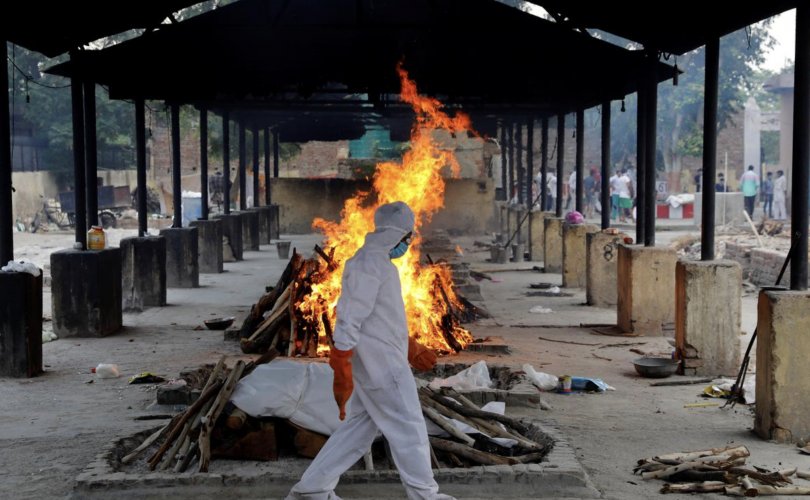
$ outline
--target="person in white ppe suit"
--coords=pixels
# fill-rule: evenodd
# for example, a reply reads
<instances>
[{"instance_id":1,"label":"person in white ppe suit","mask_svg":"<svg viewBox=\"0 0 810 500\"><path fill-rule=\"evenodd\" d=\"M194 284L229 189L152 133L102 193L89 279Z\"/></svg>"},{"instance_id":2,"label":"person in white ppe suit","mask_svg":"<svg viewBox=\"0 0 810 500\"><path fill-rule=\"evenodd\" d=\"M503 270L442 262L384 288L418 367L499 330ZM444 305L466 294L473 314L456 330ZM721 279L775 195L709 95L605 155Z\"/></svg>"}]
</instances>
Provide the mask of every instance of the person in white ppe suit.
<instances>
[{"instance_id":1,"label":"person in white ppe suit","mask_svg":"<svg viewBox=\"0 0 810 500\"><path fill-rule=\"evenodd\" d=\"M418 369L431 369L436 361L435 354L409 338L399 274L391 259L401 257L407 250L414 225L414 213L403 201L379 206L374 215L375 231L366 235L365 243L346 264L342 279L342 290L337 306L337 321L334 333L334 347L330 354L330 363L335 373L334 390L341 420L345 417L345 405L351 396L348 418L328 440L300 480L291 490L286 499L340 500L334 491L341 474L357 462L369 449L379 430L387 440L408 498L414 500L454 500L449 496L440 494L431 469L428 437L414 378L408 362Z\"/></svg>"}]
</instances>

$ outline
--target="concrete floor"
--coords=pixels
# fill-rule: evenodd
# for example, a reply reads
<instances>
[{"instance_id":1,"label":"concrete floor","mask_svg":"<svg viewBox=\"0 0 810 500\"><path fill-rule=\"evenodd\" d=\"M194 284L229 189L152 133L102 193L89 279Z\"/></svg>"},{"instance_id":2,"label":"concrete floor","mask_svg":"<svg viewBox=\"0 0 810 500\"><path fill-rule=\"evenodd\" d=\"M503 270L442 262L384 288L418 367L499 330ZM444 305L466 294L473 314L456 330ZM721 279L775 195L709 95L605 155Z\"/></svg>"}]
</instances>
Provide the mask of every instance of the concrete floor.
<instances>
[{"instance_id":1,"label":"concrete floor","mask_svg":"<svg viewBox=\"0 0 810 500\"><path fill-rule=\"evenodd\" d=\"M795 447L762 441L752 434L753 416L750 408L739 404L735 409L685 408L684 404L720 400L699 398L703 386L655 387L635 374L631 361L639 355L628 350L634 347L653 354L668 354L672 349L664 338L627 338L598 335L580 323L615 323L615 310L584 307L584 291L576 291L572 297L549 298L525 296L529 284L544 281L560 284L560 276L533 272L531 262L494 265L485 261L490 252L476 250L473 241L487 238L456 238L474 269L491 272L495 280L480 282L486 306L496 317L470 326L475 336L501 335L513 348L512 355L460 354L447 361L473 361L484 358L488 363L521 366L524 362L551 374L599 377L617 389L603 394L544 395L554 409L534 415L557 425L568 438L596 488L608 499L644 499L657 496L661 481L645 481L631 473L636 460L657 454L722 446L733 441L748 446L752 454L747 463L773 469L810 469L810 456L800 455ZM261 252L246 252L243 262L226 263L227 273L202 276L200 289L169 289L169 306L123 316L125 327L119 334L99 339L62 339L42 345L46 374L32 379L0 379L0 481L2 498L69 498L75 477L112 439L155 426L155 421L135 420L152 412L146 408L154 401L154 385L127 385L127 377L146 371L173 378L183 369L213 362L226 354L229 365L242 356L235 343L223 341L222 332L195 329L214 316L243 316L268 284L274 284L287 262L278 258L274 246L263 246ZM97 379L89 370L100 363L118 363L123 377L115 379ZM743 298L743 329L750 333L756 321L756 296ZM320 238L315 235L284 236L307 255ZM59 247L61 238L70 241L70 235L47 235L40 246ZM528 312L535 304L553 309L548 315ZM678 236L678 232L660 232L658 244ZM380 498L393 498L402 492L389 488ZM117 497L136 497L124 491L112 493ZM45 289L46 316L49 310L49 289ZM211 492L211 496L227 494L225 489Z\"/></svg>"}]
</instances>

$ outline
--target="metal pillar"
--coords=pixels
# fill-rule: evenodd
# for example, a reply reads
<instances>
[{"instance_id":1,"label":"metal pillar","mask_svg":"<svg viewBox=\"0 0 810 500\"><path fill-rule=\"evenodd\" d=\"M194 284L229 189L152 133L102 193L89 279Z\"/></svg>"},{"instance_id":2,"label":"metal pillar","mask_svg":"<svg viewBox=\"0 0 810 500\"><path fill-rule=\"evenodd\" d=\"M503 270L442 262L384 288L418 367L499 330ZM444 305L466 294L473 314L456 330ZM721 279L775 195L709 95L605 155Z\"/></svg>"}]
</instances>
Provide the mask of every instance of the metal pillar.
<instances>
[{"instance_id":1,"label":"metal pillar","mask_svg":"<svg viewBox=\"0 0 810 500\"><path fill-rule=\"evenodd\" d=\"M238 162L239 184L239 209L243 211L247 209L246 196L246 133L244 124L240 121L238 125Z\"/></svg>"},{"instance_id":2,"label":"metal pillar","mask_svg":"<svg viewBox=\"0 0 810 500\"><path fill-rule=\"evenodd\" d=\"M223 150L222 154L223 158L223 199L224 215L230 215L230 195L231 191L230 168L230 128L229 113L227 110L222 112L222 122Z\"/></svg>"},{"instance_id":3,"label":"metal pillar","mask_svg":"<svg viewBox=\"0 0 810 500\"><path fill-rule=\"evenodd\" d=\"M792 252L790 275L791 290L807 290L808 271L807 267L808 241L808 188L810 161L810 92L810 20L810 6L801 5L796 10L795 94L793 114L794 118L793 141L793 170L791 212Z\"/></svg>"},{"instance_id":4,"label":"metal pillar","mask_svg":"<svg viewBox=\"0 0 810 500\"><path fill-rule=\"evenodd\" d=\"M643 209L644 201L646 198L645 182L647 169L646 168L646 129L645 125L646 116L645 112L646 104L646 91L644 87L643 81L640 81L639 88L637 95L637 126L636 181L636 242L640 244L644 241L646 228L645 219L646 214Z\"/></svg>"},{"instance_id":5,"label":"metal pillar","mask_svg":"<svg viewBox=\"0 0 810 500\"><path fill-rule=\"evenodd\" d=\"M182 191L181 180L180 143L179 104L170 104L171 122L172 175L173 208L174 214L172 228L182 228Z\"/></svg>"},{"instance_id":6,"label":"metal pillar","mask_svg":"<svg viewBox=\"0 0 810 500\"><path fill-rule=\"evenodd\" d=\"M544 211L548 210L547 181L548 159L548 118L544 117L542 120L541 131L541 187L540 185L541 193L541 209Z\"/></svg>"},{"instance_id":7,"label":"metal pillar","mask_svg":"<svg viewBox=\"0 0 810 500\"><path fill-rule=\"evenodd\" d=\"M705 261L714 260L715 212L715 189L716 167L717 135L718 84L719 74L719 37L708 41L706 45L705 66L703 144L702 210L701 237L701 260Z\"/></svg>"},{"instance_id":8,"label":"metal pillar","mask_svg":"<svg viewBox=\"0 0 810 500\"><path fill-rule=\"evenodd\" d=\"M516 122L514 127L514 139L516 164L517 200L519 205L523 205L524 201L524 195L525 183L523 165L523 147L522 126L520 122Z\"/></svg>"},{"instance_id":9,"label":"metal pillar","mask_svg":"<svg viewBox=\"0 0 810 500\"><path fill-rule=\"evenodd\" d=\"M508 124L507 133L507 146L508 150L507 154L508 174L507 202L512 202L515 180L515 156L514 133L514 123L510 120Z\"/></svg>"},{"instance_id":10,"label":"metal pillar","mask_svg":"<svg viewBox=\"0 0 810 500\"><path fill-rule=\"evenodd\" d=\"M143 98L135 98L136 150L137 186L138 236L143 238L147 233L147 193L146 170L146 145L145 112L145 103Z\"/></svg>"},{"instance_id":11,"label":"metal pillar","mask_svg":"<svg viewBox=\"0 0 810 500\"><path fill-rule=\"evenodd\" d=\"M253 149L252 147L253 170L253 207L260 207L259 192L260 188L259 179L259 135L258 128L254 125L252 128L252 141Z\"/></svg>"},{"instance_id":12,"label":"metal pillar","mask_svg":"<svg viewBox=\"0 0 810 500\"><path fill-rule=\"evenodd\" d=\"M562 217L562 197L563 191L564 147L565 125L565 116L562 112L557 115L557 148L556 175L557 179L556 186L556 198L555 217Z\"/></svg>"},{"instance_id":13,"label":"metal pillar","mask_svg":"<svg viewBox=\"0 0 810 500\"><path fill-rule=\"evenodd\" d=\"M508 201L509 194L507 170L508 170L507 137L506 125L503 119L500 123L500 139L501 161L501 183L503 192L502 199Z\"/></svg>"},{"instance_id":14,"label":"metal pillar","mask_svg":"<svg viewBox=\"0 0 810 500\"><path fill-rule=\"evenodd\" d=\"M8 67L6 63L7 51L7 42L4 38L2 42L3 52L3 62L0 66L0 80L3 90L0 97L0 266L4 266L13 259L13 225L12 194L12 176L10 130L10 115L8 93Z\"/></svg>"},{"instance_id":15,"label":"metal pillar","mask_svg":"<svg viewBox=\"0 0 810 500\"><path fill-rule=\"evenodd\" d=\"M534 118L530 117L527 121L527 140L526 173L526 204L528 209L531 210L536 196L534 194L532 188L534 184L534 163L533 159L534 147L533 137L534 133Z\"/></svg>"},{"instance_id":16,"label":"metal pillar","mask_svg":"<svg viewBox=\"0 0 810 500\"><path fill-rule=\"evenodd\" d=\"M264 157L265 203L269 207L272 203L271 197L270 174L270 131L269 127L265 127L263 133Z\"/></svg>"},{"instance_id":17,"label":"metal pillar","mask_svg":"<svg viewBox=\"0 0 810 500\"><path fill-rule=\"evenodd\" d=\"M611 103L609 100L602 103L601 142L601 168L600 191L601 215L601 228L605 229L610 227L610 217L611 213L609 183L610 167L611 145L610 141L611 131Z\"/></svg>"},{"instance_id":18,"label":"metal pillar","mask_svg":"<svg viewBox=\"0 0 810 500\"><path fill-rule=\"evenodd\" d=\"M273 129L273 159L274 163L273 168L273 177L278 179L279 175L279 149L280 145L279 142L280 138L278 129Z\"/></svg>"},{"instance_id":19,"label":"metal pillar","mask_svg":"<svg viewBox=\"0 0 810 500\"><path fill-rule=\"evenodd\" d=\"M84 134L83 97L82 81L73 76L71 84L74 161L74 193L75 215L75 232L76 242L80 244L82 249L86 248L87 241L86 193ZM72 60L77 56L71 54Z\"/></svg>"},{"instance_id":20,"label":"metal pillar","mask_svg":"<svg viewBox=\"0 0 810 500\"><path fill-rule=\"evenodd\" d=\"M90 81L83 81L84 102L84 125L86 192L87 226L95 226L99 224L98 217L98 192L97 169L97 142L96 119L95 83Z\"/></svg>"},{"instance_id":21,"label":"metal pillar","mask_svg":"<svg viewBox=\"0 0 810 500\"><path fill-rule=\"evenodd\" d=\"M201 192L201 213L200 220L206 220L209 218L208 191L208 113L206 107L201 107L199 114L200 138L200 170Z\"/></svg>"},{"instance_id":22,"label":"metal pillar","mask_svg":"<svg viewBox=\"0 0 810 500\"><path fill-rule=\"evenodd\" d=\"M648 247L655 247L656 198L657 191L656 186L656 141L657 119L657 88L658 84L656 67L657 57L656 51L649 51L649 68L646 75L647 89L646 95L645 118L646 139L645 144L646 170L645 187L646 195L644 207L645 213L645 224L644 245Z\"/></svg>"},{"instance_id":23,"label":"metal pillar","mask_svg":"<svg viewBox=\"0 0 810 500\"><path fill-rule=\"evenodd\" d=\"M579 108L576 112L576 149L575 170L576 174L575 191L575 210L583 214L583 200L584 196L583 189L584 161L584 110Z\"/></svg>"}]
</instances>

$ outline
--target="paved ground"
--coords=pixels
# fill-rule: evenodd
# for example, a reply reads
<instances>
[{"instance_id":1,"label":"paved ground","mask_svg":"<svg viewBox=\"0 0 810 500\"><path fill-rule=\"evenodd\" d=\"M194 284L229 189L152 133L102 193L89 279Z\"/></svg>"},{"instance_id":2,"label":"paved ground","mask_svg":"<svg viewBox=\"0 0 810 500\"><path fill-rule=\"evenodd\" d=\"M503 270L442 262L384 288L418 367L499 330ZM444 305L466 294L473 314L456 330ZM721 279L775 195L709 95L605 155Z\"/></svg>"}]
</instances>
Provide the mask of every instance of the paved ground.
<instances>
[{"instance_id":1,"label":"paved ground","mask_svg":"<svg viewBox=\"0 0 810 500\"><path fill-rule=\"evenodd\" d=\"M752 453L749 463L766 467L810 469L810 457L798 454L795 447L762 441L749 432L754 422L750 408L744 406L723 410L718 407L684 408L686 404L707 401L698 396L703 386L653 387L634 373L631 361L639 355L628 350L635 347L650 353L669 353L671 348L664 338L622 338L597 335L580 323L615 323L615 310L584 307L584 291L575 291L574 297L552 298L526 297L528 284L543 281L560 283L560 276L532 272L533 263L494 265L484 261L489 252L475 251L474 238L458 238L466 259L477 269L490 271L495 280L481 282L486 305L496 318L470 326L476 337L499 334L513 346L513 355L485 356L464 353L451 361L472 361L482 358L492 363L519 366L526 362L547 373L599 377L617 389L604 394L546 395L554 409L537 414L558 426L574 446L578 458L605 499L647 499L658 495L659 482L645 482L631 473L635 460L661 453L721 446L733 441L747 445ZM154 400L153 386L127 384L127 377L146 370L172 378L185 367L195 367L227 355L230 363L242 356L235 344L223 342L222 333L196 329L206 317L244 314L261 293L265 284L274 283L286 262L279 260L273 246L263 246L261 252L246 252L244 262L226 264L227 273L201 276L200 290L169 290L169 306L124 316L124 331L103 339L60 339L42 346L46 373L34 379L0 379L0 481L2 498L63 498L70 495L76 475L114 438L154 426L154 422L137 420ZM16 235L19 248L69 246L70 234ZM119 364L123 377L99 381L89 370L102 362ZM752 332L755 321L755 296L744 297L743 329ZM319 240L315 235L285 237L301 250L308 250ZM660 245L683 234L676 231L662 231L658 239ZM532 314L528 310L536 304L553 309L551 314ZM49 310L49 290L45 289L46 316ZM227 494L227 490L211 491L211 497ZM379 498L396 497L397 490ZM123 491L116 497L132 497Z\"/></svg>"}]
</instances>

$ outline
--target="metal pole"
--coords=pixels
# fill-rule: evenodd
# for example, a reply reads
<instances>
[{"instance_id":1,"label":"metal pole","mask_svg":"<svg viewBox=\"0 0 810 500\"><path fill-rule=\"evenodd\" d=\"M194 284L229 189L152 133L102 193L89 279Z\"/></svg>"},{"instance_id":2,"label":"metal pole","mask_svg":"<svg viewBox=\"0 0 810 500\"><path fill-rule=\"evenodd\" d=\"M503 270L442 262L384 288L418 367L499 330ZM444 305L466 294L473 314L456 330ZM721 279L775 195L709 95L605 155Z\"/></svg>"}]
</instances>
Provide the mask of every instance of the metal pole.
<instances>
[{"instance_id":1,"label":"metal pole","mask_svg":"<svg viewBox=\"0 0 810 500\"><path fill-rule=\"evenodd\" d=\"M544 117L542 120L541 137L541 187L540 185L541 193L541 209L546 212L549 208L548 206L547 183L548 157L548 118Z\"/></svg>"},{"instance_id":2,"label":"metal pole","mask_svg":"<svg viewBox=\"0 0 810 500\"><path fill-rule=\"evenodd\" d=\"M646 180L646 129L645 125L646 91L643 80L639 82L639 89L637 93L637 133L636 137L637 141L636 164L636 188L635 192L636 200L636 243L641 244L645 239L645 232L646 228L645 219L646 214L643 208L647 193L644 187Z\"/></svg>"},{"instance_id":3,"label":"metal pole","mask_svg":"<svg viewBox=\"0 0 810 500\"><path fill-rule=\"evenodd\" d=\"M2 42L3 50L3 62L0 66L0 82L2 82L2 97L0 97L0 266L4 266L14 258L13 230L11 145L10 140L10 115L8 93L8 82L9 78L6 60L8 50L6 41L4 38Z\"/></svg>"},{"instance_id":4,"label":"metal pole","mask_svg":"<svg viewBox=\"0 0 810 500\"><path fill-rule=\"evenodd\" d=\"M172 228L182 228L182 197L180 151L179 104L170 104L171 120L172 175L173 205L174 214Z\"/></svg>"},{"instance_id":5,"label":"metal pole","mask_svg":"<svg viewBox=\"0 0 810 500\"><path fill-rule=\"evenodd\" d=\"M602 162L601 167L600 192L601 214L601 228L605 229L610 227L610 214L611 214L609 185L611 146L610 138L611 134L611 103L609 100L602 103L601 142L601 157Z\"/></svg>"},{"instance_id":6,"label":"metal pole","mask_svg":"<svg viewBox=\"0 0 810 500\"><path fill-rule=\"evenodd\" d=\"M240 121L238 124L238 158L239 190L239 208L242 212L247 208L246 197L246 133L244 124Z\"/></svg>"},{"instance_id":7,"label":"metal pole","mask_svg":"<svg viewBox=\"0 0 810 500\"><path fill-rule=\"evenodd\" d=\"M719 80L719 38L715 38L708 41L706 45L705 63L703 145L703 159L701 231L701 260L709 261L714 259L715 213L716 198L715 189L716 167L717 135L718 84Z\"/></svg>"},{"instance_id":8,"label":"metal pole","mask_svg":"<svg viewBox=\"0 0 810 500\"><path fill-rule=\"evenodd\" d=\"M269 207L272 203L271 197L270 176L270 128L265 126L263 134L264 154L264 173L265 195L265 204Z\"/></svg>"},{"instance_id":9,"label":"metal pole","mask_svg":"<svg viewBox=\"0 0 810 500\"><path fill-rule=\"evenodd\" d=\"M576 161L575 170L576 174L575 187L575 210L583 214L583 200L584 196L583 189L584 161L584 110L579 108L576 112Z\"/></svg>"},{"instance_id":10,"label":"metal pole","mask_svg":"<svg viewBox=\"0 0 810 500\"><path fill-rule=\"evenodd\" d=\"M230 170L230 131L229 112L226 110L222 112L222 124L223 150L222 154L223 158L223 199L224 215L230 215L230 195L231 191Z\"/></svg>"},{"instance_id":11,"label":"metal pole","mask_svg":"<svg viewBox=\"0 0 810 500\"><path fill-rule=\"evenodd\" d=\"M135 98L135 105L136 145L137 190L138 194L137 198L138 212L138 237L144 237L147 233L147 193L146 170L146 146L145 113L145 103L143 98Z\"/></svg>"},{"instance_id":12,"label":"metal pole","mask_svg":"<svg viewBox=\"0 0 810 500\"><path fill-rule=\"evenodd\" d=\"M507 145L508 151L507 155L508 171L508 178L507 201L511 202L513 195L513 187L515 183L515 164L514 123L510 120L508 124L507 135Z\"/></svg>"},{"instance_id":13,"label":"metal pole","mask_svg":"<svg viewBox=\"0 0 810 500\"><path fill-rule=\"evenodd\" d=\"M280 154L279 150L280 146L279 142L280 138L278 129L273 129L273 159L274 163L273 168L273 177L278 179L279 175L279 167L280 162L279 160Z\"/></svg>"},{"instance_id":14,"label":"metal pole","mask_svg":"<svg viewBox=\"0 0 810 500\"><path fill-rule=\"evenodd\" d=\"M522 126L520 122L516 122L514 125L514 130L515 138L514 142L515 146L516 170L517 192L517 197L518 205L523 205L524 201L524 181L523 158L523 147ZM521 243L519 239L517 243Z\"/></svg>"},{"instance_id":15,"label":"metal pole","mask_svg":"<svg viewBox=\"0 0 810 500\"><path fill-rule=\"evenodd\" d=\"M536 197L533 193L534 177L534 143L533 139L534 133L534 117L530 117L527 121L527 144L526 148L527 152L526 161L526 204L528 209L531 210Z\"/></svg>"},{"instance_id":16,"label":"metal pole","mask_svg":"<svg viewBox=\"0 0 810 500\"><path fill-rule=\"evenodd\" d=\"M644 208L645 210L645 226L644 245L648 247L655 246L656 198L656 141L657 119L657 88L658 84L656 70L657 56L655 51L649 51L649 68L647 74L647 90L645 112L646 116L645 121L646 136L645 145L646 167L647 171L645 181L646 195Z\"/></svg>"},{"instance_id":17,"label":"metal pole","mask_svg":"<svg viewBox=\"0 0 810 500\"><path fill-rule=\"evenodd\" d=\"M208 113L206 107L201 107L199 112L200 138L200 157L201 203L201 220L206 220L209 218L208 191Z\"/></svg>"},{"instance_id":18,"label":"metal pole","mask_svg":"<svg viewBox=\"0 0 810 500\"><path fill-rule=\"evenodd\" d=\"M501 171L502 199L508 201L509 191L507 184L508 184L508 179L507 172L508 168L507 139L506 123L501 119L500 126L500 139L501 161Z\"/></svg>"},{"instance_id":19,"label":"metal pole","mask_svg":"<svg viewBox=\"0 0 810 500\"><path fill-rule=\"evenodd\" d=\"M259 134L257 126L253 125L251 133L252 133L253 157L253 207L260 207L259 192L260 187L259 180Z\"/></svg>"},{"instance_id":20,"label":"metal pole","mask_svg":"<svg viewBox=\"0 0 810 500\"><path fill-rule=\"evenodd\" d=\"M807 261L808 247L808 188L810 161L810 82L810 7L801 4L796 10L795 92L793 116L793 175L791 209L792 249L794 257L791 261L790 282L792 290L806 290L808 277Z\"/></svg>"},{"instance_id":21,"label":"metal pole","mask_svg":"<svg viewBox=\"0 0 810 500\"><path fill-rule=\"evenodd\" d=\"M84 135L83 96L82 81L74 76L71 83L72 115L74 159L74 194L75 216L75 230L76 242L80 244L82 249L86 249L87 238L86 213L86 189L85 166ZM76 60L78 55L71 52L71 59Z\"/></svg>"},{"instance_id":22,"label":"metal pole","mask_svg":"<svg viewBox=\"0 0 810 500\"><path fill-rule=\"evenodd\" d=\"M87 226L95 226L99 224L98 217L98 192L97 169L97 142L96 121L95 82L83 81L84 101L84 125L86 192L87 222Z\"/></svg>"},{"instance_id":23,"label":"metal pole","mask_svg":"<svg viewBox=\"0 0 810 500\"><path fill-rule=\"evenodd\" d=\"M556 175L557 179L556 186L556 198L555 217L562 217L562 204L563 182L564 156L565 117L565 113L559 113L557 116L557 147L556 170Z\"/></svg>"}]
</instances>

